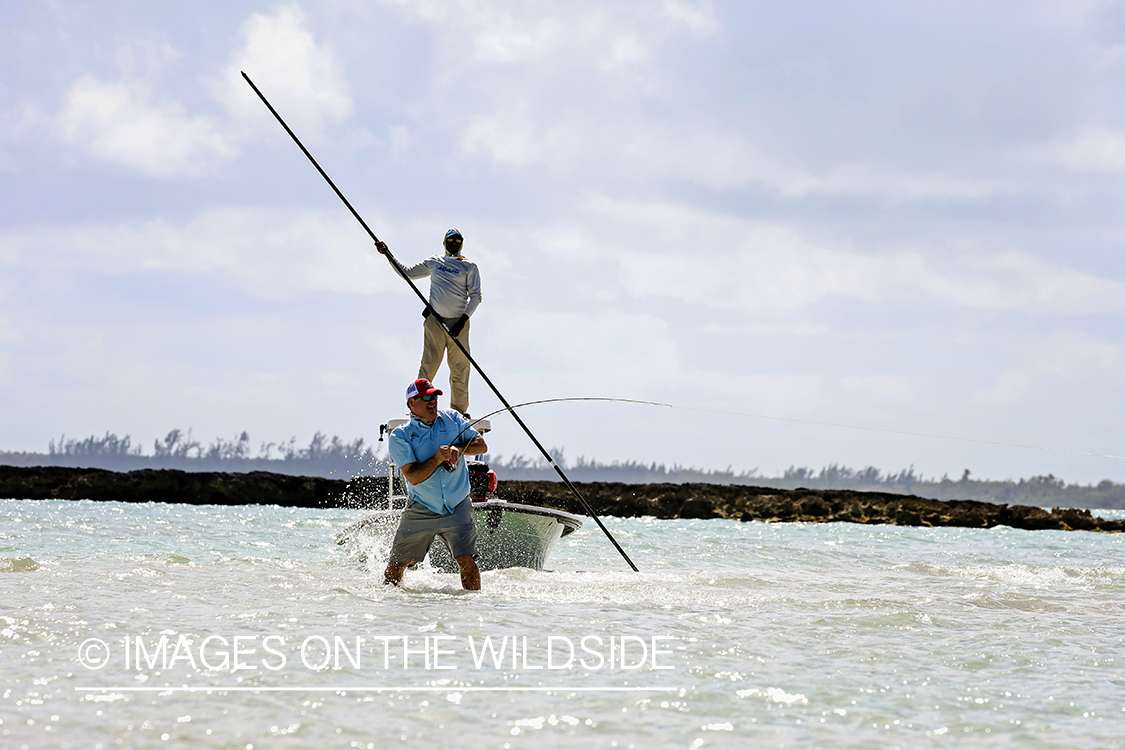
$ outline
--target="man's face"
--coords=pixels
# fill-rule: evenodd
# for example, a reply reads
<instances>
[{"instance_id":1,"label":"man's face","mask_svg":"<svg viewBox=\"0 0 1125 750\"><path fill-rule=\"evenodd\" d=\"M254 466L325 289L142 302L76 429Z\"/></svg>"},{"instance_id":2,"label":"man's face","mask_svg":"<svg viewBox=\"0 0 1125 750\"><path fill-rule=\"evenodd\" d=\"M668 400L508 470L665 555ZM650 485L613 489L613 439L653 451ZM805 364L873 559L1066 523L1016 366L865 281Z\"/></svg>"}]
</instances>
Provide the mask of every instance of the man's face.
<instances>
[{"instance_id":1,"label":"man's face","mask_svg":"<svg viewBox=\"0 0 1125 750\"><path fill-rule=\"evenodd\" d=\"M409 398L407 404L411 413L418 418L426 420L432 420L436 418L438 410L438 397L436 393L428 397L421 396ZM430 398L428 402L425 398Z\"/></svg>"},{"instance_id":2,"label":"man's face","mask_svg":"<svg viewBox=\"0 0 1125 750\"><path fill-rule=\"evenodd\" d=\"M456 255L460 253L463 242L462 238L458 236L454 236L445 239L444 244L447 253L451 255Z\"/></svg>"}]
</instances>

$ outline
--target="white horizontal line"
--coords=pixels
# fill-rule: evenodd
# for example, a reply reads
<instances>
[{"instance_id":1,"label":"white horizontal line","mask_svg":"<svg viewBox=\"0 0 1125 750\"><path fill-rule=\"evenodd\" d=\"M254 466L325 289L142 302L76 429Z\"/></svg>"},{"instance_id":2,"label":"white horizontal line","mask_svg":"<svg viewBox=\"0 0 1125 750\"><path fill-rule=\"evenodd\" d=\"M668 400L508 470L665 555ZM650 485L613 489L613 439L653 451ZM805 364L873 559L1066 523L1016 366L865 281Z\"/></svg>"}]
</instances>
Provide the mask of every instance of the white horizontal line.
<instances>
[{"instance_id":1,"label":"white horizontal line","mask_svg":"<svg viewBox=\"0 0 1125 750\"><path fill-rule=\"evenodd\" d=\"M326 692L348 691L359 692L555 692L671 692L682 690L680 687L567 687L563 686L547 687L425 687L345 686L326 687L322 686L249 687L245 686L178 686L156 687L133 687L92 686L88 687L75 687L74 691L155 692L198 692L202 691L275 692L305 692L309 691Z\"/></svg>"}]
</instances>

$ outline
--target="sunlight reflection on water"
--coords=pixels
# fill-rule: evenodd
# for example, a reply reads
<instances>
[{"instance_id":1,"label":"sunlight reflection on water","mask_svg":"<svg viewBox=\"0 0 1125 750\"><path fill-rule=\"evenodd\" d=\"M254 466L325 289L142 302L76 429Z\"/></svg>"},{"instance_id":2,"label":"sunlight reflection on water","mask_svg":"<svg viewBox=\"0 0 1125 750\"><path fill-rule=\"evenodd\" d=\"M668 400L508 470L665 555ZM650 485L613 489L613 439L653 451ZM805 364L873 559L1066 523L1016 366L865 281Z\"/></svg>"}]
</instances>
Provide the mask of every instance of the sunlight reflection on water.
<instances>
[{"instance_id":1,"label":"sunlight reflection on water","mask_svg":"<svg viewBox=\"0 0 1125 750\"><path fill-rule=\"evenodd\" d=\"M1125 652L1119 626L1125 607L1125 536L1084 533L760 523L609 518L605 522L643 571L634 574L591 524L559 544L546 572L517 569L485 572L480 594L463 593L455 576L428 569L409 572L401 590L382 586L370 567L357 565L332 540L356 512L262 507L221 508L150 504L0 501L0 656L6 681L0 708L0 746L287 747L447 746L454 736L472 736L478 746L745 747L747 736L772 745L938 747L954 736L991 744L993 734L1029 747L1105 747L1125 733L1125 701L1105 685L1121 684ZM124 665L123 638L139 639L152 652L163 634L171 650L181 635L195 652L206 637L244 638L246 669L210 669L185 657L169 665ZM78 649L94 637L106 643L112 658L101 670L83 668ZM312 662L339 637L345 645L339 668L310 669L301 661L300 644ZM473 664L485 637L508 649L500 660ZM548 656L565 656L568 641L587 663L549 670ZM425 668L435 642L455 669ZM284 668L263 646L269 635L287 658ZM139 692L156 686L217 688L192 692ZM347 660L358 638L366 639L360 667ZM674 669L652 670L655 649L668 649L661 658ZM213 640L212 662L225 648Z\"/></svg>"}]
</instances>

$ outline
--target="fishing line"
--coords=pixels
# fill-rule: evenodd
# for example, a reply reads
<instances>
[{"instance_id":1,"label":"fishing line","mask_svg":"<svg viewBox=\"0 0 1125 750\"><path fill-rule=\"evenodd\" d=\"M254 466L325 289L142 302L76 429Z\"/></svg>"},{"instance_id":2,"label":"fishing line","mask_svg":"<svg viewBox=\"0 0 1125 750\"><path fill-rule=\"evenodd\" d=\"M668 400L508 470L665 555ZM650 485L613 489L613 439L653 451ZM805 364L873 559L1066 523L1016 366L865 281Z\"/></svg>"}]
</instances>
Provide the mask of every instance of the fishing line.
<instances>
[{"instance_id":1,"label":"fishing line","mask_svg":"<svg viewBox=\"0 0 1125 750\"><path fill-rule=\"evenodd\" d=\"M665 403L631 399L600 397L567 397L531 401L500 409L471 422L467 429L478 422L500 413L527 406L549 403L583 401L615 402L664 407L673 409L715 414L807 424L903 435L941 439L1034 450L1125 460L1125 456L1030 445L946 435L811 420L683 406ZM458 438L465 433L463 429Z\"/></svg>"}]
</instances>

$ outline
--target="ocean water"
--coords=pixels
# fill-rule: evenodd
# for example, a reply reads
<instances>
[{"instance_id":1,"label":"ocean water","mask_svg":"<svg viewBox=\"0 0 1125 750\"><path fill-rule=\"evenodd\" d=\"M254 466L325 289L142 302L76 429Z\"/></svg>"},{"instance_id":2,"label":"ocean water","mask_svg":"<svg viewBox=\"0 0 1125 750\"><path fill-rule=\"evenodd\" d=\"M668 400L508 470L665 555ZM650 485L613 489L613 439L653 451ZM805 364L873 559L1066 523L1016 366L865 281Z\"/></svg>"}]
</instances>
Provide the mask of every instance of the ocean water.
<instances>
[{"instance_id":1,"label":"ocean water","mask_svg":"<svg viewBox=\"0 0 1125 750\"><path fill-rule=\"evenodd\" d=\"M1105 748L1125 746L1125 536L1077 532L639 519L605 519L642 571L632 573L592 523L560 542L546 572L515 569L483 573L483 592L463 593L455 576L426 569L408 572L403 589L380 586L380 576L333 543L334 534L359 516L356 511L49 501L0 501L0 748L451 748L952 747Z\"/></svg>"}]
</instances>

